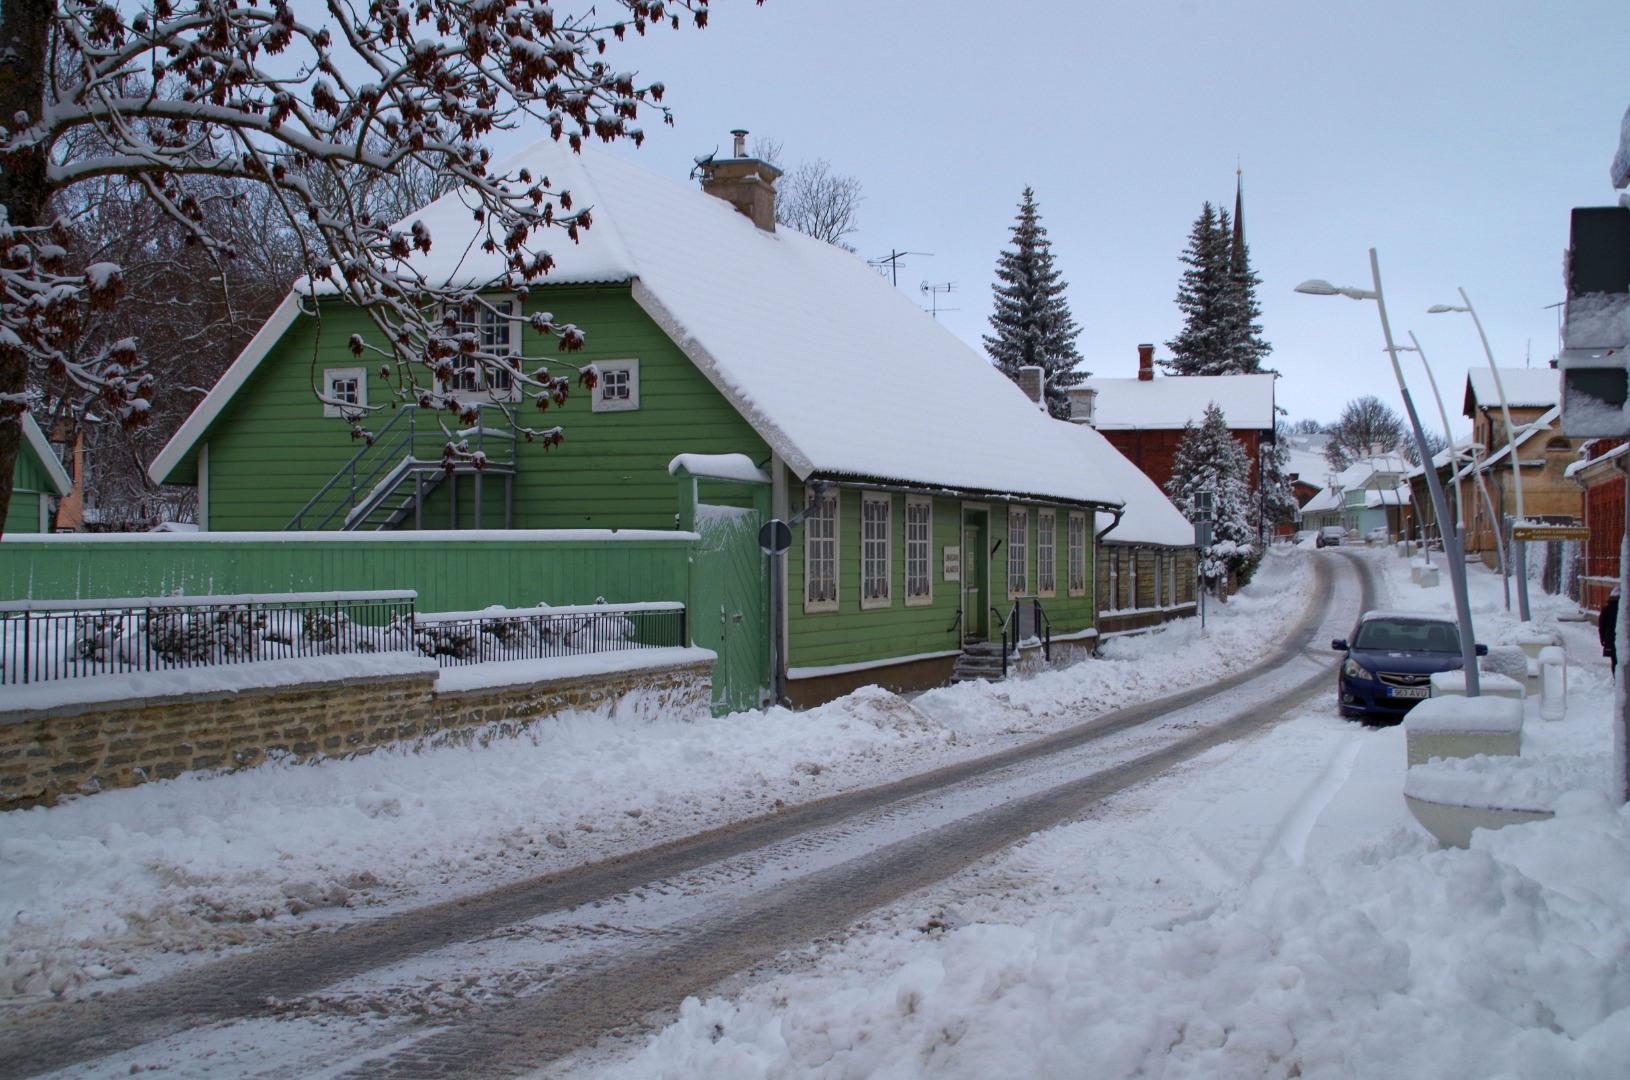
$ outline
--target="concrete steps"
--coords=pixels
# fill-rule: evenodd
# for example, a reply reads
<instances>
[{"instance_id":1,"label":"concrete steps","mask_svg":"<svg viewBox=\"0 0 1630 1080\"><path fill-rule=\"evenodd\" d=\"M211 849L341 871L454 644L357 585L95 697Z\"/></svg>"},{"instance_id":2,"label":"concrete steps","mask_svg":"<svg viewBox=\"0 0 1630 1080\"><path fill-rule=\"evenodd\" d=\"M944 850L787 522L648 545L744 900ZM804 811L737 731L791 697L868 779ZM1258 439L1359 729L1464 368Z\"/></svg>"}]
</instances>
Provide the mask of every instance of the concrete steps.
<instances>
[{"instance_id":1,"label":"concrete steps","mask_svg":"<svg viewBox=\"0 0 1630 1080\"><path fill-rule=\"evenodd\" d=\"M961 655L957 658L951 677L952 683L980 680L998 682L1003 680L1002 647L1000 643L984 642L971 642L965 644Z\"/></svg>"}]
</instances>

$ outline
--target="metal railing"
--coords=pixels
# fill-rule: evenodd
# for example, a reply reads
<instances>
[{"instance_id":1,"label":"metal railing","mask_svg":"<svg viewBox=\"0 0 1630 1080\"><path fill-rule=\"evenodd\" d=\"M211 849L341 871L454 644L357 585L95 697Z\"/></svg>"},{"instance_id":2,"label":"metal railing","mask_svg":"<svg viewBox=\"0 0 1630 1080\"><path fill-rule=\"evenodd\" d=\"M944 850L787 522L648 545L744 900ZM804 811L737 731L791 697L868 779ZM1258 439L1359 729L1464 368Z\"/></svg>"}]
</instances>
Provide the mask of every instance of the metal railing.
<instances>
[{"instance_id":1,"label":"metal railing","mask_svg":"<svg viewBox=\"0 0 1630 1080\"><path fill-rule=\"evenodd\" d=\"M505 660L545 658L645 648L675 647L687 644L685 606L677 601L612 605L607 604L519 609L489 609L478 612L424 614L415 618L414 647L444 667Z\"/></svg>"},{"instance_id":2,"label":"metal railing","mask_svg":"<svg viewBox=\"0 0 1630 1080\"><path fill-rule=\"evenodd\" d=\"M24 684L108 674L178 670L277 659L407 648L416 593L410 591L371 591L367 592L264 594L235 596L128 598L81 601L0 601L0 685Z\"/></svg>"},{"instance_id":3,"label":"metal railing","mask_svg":"<svg viewBox=\"0 0 1630 1080\"><path fill-rule=\"evenodd\" d=\"M460 430L451 436L437 423L418 424L417 415L423 410L410 406L401 409L376 433L371 443L356 453L285 526L288 531L320 530L332 527L354 528L410 478L428 474L438 479L445 471L444 452L448 442L463 442L470 457L455 464L455 471L473 471L476 459L496 473L514 470L516 438L513 431L489 426L484 420L473 428Z\"/></svg>"},{"instance_id":4,"label":"metal railing","mask_svg":"<svg viewBox=\"0 0 1630 1080\"><path fill-rule=\"evenodd\" d=\"M1044 658L1050 661L1051 624L1040 599L1033 596L1017 598L1007 617L1001 619L1002 639L1002 676L1006 678L1010 653L1016 652L1022 641L1039 640Z\"/></svg>"}]
</instances>

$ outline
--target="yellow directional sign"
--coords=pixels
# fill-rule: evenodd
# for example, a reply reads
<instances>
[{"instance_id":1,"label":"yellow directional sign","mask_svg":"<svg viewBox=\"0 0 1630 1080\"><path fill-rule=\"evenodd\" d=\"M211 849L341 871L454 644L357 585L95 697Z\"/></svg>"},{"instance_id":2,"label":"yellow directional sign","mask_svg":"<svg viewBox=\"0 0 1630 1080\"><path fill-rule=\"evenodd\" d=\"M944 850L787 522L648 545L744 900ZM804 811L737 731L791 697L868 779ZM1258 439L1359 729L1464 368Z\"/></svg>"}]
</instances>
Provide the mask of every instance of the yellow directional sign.
<instances>
[{"instance_id":1,"label":"yellow directional sign","mask_svg":"<svg viewBox=\"0 0 1630 1080\"><path fill-rule=\"evenodd\" d=\"M1580 526L1546 525L1521 525L1512 527L1512 540L1534 542L1580 540L1588 540L1590 536L1590 529Z\"/></svg>"}]
</instances>

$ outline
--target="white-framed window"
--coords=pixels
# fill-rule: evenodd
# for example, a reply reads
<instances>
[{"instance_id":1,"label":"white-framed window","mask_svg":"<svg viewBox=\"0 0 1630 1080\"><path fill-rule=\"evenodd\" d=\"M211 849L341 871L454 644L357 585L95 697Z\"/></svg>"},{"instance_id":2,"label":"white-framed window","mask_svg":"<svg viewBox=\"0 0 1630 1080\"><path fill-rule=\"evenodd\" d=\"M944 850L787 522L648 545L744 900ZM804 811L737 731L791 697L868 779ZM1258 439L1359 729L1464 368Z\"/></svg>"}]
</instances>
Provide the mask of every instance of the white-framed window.
<instances>
[{"instance_id":1,"label":"white-framed window","mask_svg":"<svg viewBox=\"0 0 1630 1080\"><path fill-rule=\"evenodd\" d=\"M1056 596L1056 512L1052 510L1040 510L1037 515L1036 558L1036 574L1037 594L1043 596Z\"/></svg>"},{"instance_id":2,"label":"white-framed window","mask_svg":"<svg viewBox=\"0 0 1630 1080\"><path fill-rule=\"evenodd\" d=\"M1164 552L1156 551L1153 555L1153 581L1154 589L1153 604L1157 609L1165 606L1163 593L1164 573L1164 568L1166 556Z\"/></svg>"},{"instance_id":3,"label":"white-framed window","mask_svg":"<svg viewBox=\"0 0 1630 1080\"><path fill-rule=\"evenodd\" d=\"M634 411L640 408L639 360L635 359L596 361L599 376L591 401L592 412Z\"/></svg>"},{"instance_id":4,"label":"white-framed window","mask_svg":"<svg viewBox=\"0 0 1630 1080\"><path fill-rule=\"evenodd\" d=\"M805 541L805 591L804 604L806 612L835 611L838 607L838 540L839 504L837 491L828 491L817 495L811 492L809 499L812 509L804 521Z\"/></svg>"},{"instance_id":5,"label":"white-framed window","mask_svg":"<svg viewBox=\"0 0 1630 1080\"><path fill-rule=\"evenodd\" d=\"M1028 573L1028 535L1029 517L1027 508L1010 507L1008 517L1008 591L1010 598L1026 594L1029 586Z\"/></svg>"},{"instance_id":6,"label":"white-framed window","mask_svg":"<svg viewBox=\"0 0 1630 1080\"><path fill-rule=\"evenodd\" d=\"M890 587L891 570L890 559L892 497L886 494L864 493L861 499L862 518L861 569L861 608L887 607L891 602Z\"/></svg>"},{"instance_id":7,"label":"white-framed window","mask_svg":"<svg viewBox=\"0 0 1630 1080\"><path fill-rule=\"evenodd\" d=\"M365 409L367 405L366 370L361 367L327 368L323 370L323 416L328 417L338 417Z\"/></svg>"},{"instance_id":8,"label":"white-framed window","mask_svg":"<svg viewBox=\"0 0 1630 1080\"><path fill-rule=\"evenodd\" d=\"M1139 553L1135 548L1127 552L1125 581L1127 588L1126 602L1123 606L1128 609L1137 609L1139 605L1137 586L1138 582L1138 573Z\"/></svg>"},{"instance_id":9,"label":"white-framed window","mask_svg":"<svg viewBox=\"0 0 1630 1080\"><path fill-rule=\"evenodd\" d=\"M932 604L931 561L932 529L932 499L908 495L905 502L906 524L905 576L905 604L910 605Z\"/></svg>"},{"instance_id":10,"label":"white-framed window","mask_svg":"<svg viewBox=\"0 0 1630 1080\"><path fill-rule=\"evenodd\" d=\"M1071 513L1068 518L1067 561L1067 585L1070 596L1085 596L1087 579L1086 538L1086 522L1085 515L1081 513Z\"/></svg>"},{"instance_id":11,"label":"white-framed window","mask_svg":"<svg viewBox=\"0 0 1630 1080\"><path fill-rule=\"evenodd\" d=\"M1113 611L1119 610L1120 606L1119 577L1119 549L1112 547L1106 551L1107 561L1107 586L1106 590L1107 609Z\"/></svg>"},{"instance_id":12,"label":"white-framed window","mask_svg":"<svg viewBox=\"0 0 1630 1080\"><path fill-rule=\"evenodd\" d=\"M471 335L481 353L507 358L512 365L519 365L519 329L513 320L516 308L513 299L479 303L469 312L460 311L457 332L460 337ZM481 394L495 400L513 400L518 387L514 376L502 366L490 367L477 361L475 357L461 352L453 358L453 373L444 386L447 392Z\"/></svg>"}]
</instances>

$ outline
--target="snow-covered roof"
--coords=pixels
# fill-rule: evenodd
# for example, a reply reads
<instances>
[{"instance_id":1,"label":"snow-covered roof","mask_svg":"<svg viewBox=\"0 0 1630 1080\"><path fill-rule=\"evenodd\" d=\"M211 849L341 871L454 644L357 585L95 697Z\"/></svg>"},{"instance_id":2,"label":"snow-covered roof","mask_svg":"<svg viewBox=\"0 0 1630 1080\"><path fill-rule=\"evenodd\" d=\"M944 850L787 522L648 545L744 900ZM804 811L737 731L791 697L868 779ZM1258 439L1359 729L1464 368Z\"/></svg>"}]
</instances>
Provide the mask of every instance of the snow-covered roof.
<instances>
[{"instance_id":1,"label":"snow-covered roof","mask_svg":"<svg viewBox=\"0 0 1630 1080\"><path fill-rule=\"evenodd\" d=\"M22 437L38 458L57 494L64 497L68 495L72 488L72 480L51 446L44 432L30 414L22 413Z\"/></svg>"},{"instance_id":2,"label":"snow-covered roof","mask_svg":"<svg viewBox=\"0 0 1630 1080\"><path fill-rule=\"evenodd\" d=\"M1293 446L1287 449L1285 472L1294 475L1303 482L1317 483L1326 478L1332 471L1326 458L1321 454Z\"/></svg>"},{"instance_id":3,"label":"snow-covered roof","mask_svg":"<svg viewBox=\"0 0 1630 1080\"><path fill-rule=\"evenodd\" d=\"M1117 489L1126 502L1120 524L1104 538L1106 542L1178 547L1194 546L1194 527L1148 476L1088 425L1071 423L1062 425L1072 431L1081 444L1082 458L1091 458L1105 480ZM1114 516L1101 512L1097 516L1096 530L1102 532L1111 522ZM1105 447L1111 452L1107 455L1100 455L1098 447Z\"/></svg>"},{"instance_id":4,"label":"snow-covered roof","mask_svg":"<svg viewBox=\"0 0 1630 1080\"><path fill-rule=\"evenodd\" d=\"M1021 390L857 257L789 229L763 231L726 202L591 146L578 155L547 138L496 167L501 172L526 167L573 194L574 207L591 207L594 224L575 246L562 235L544 237L557 266L543 282L630 281L634 298L784 460L795 476L885 481L1085 503L1120 504L1123 492L1100 464L1113 449L1040 412ZM416 255L412 264L432 280L478 285L499 273L501 260L465 243L476 227L458 193L451 193L413 217L432 228L432 252ZM228 394L210 394L149 471L157 479L179 464L223 408ZM272 345L259 334L222 380L240 387Z\"/></svg>"},{"instance_id":5,"label":"snow-covered roof","mask_svg":"<svg viewBox=\"0 0 1630 1080\"><path fill-rule=\"evenodd\" d=\"M1411 490L1405 486L1395 489L1375 489L1365 492L1365 507L1371 509L1384 506L1396 506L1409 505L1411 501Z\"/></svg>"},{"instance_id":6,"label":"snow-covered roof","mask_svg":"<svg viewBox=\"0 0 1630 1080\"><path fill-rule=\"evenodd\" d=\"M1602 453L1590 458L1576 461L1567 466L1564 472L1565 477L1572 478L1581 471L1595 464L1617 459L1630 453L1630 443L1622 442Z\"/></svg>"},{"instance_id":7,"label":"snow-covered roof","mask_svg":"<svg viewBox=\"0 0 1630 1080\"><path fill-rule=\"evenodd\" d=\"M1097 392L1093 408L1094 424L1101 430L1154 429L1183 428L1188 422L1202 423L1207 406L1214 401L1222 410L1229 429L1235 430L1271 430L1274 426L1274 374L1218 376L1166 376L1143 381L1136 378L1091 378L1070 391L1073 398L1085 387Z\"/></svg>"},{"instance_id":8,"label":"snow-covered roof","mask_svg":"<svg viewBox=\"0 0 1630 1080\"><path fill-rule=\"evenodd\" d=\"M1301 508L1302 514L1307 514L1340 509L1344 504L1342 497L1332 487L1324 487L1307 501Z\"/></svg>"},{"instance_id":9,"label":"snow-covered roof","mask_svg":"<svg viewBox=\"0 0 1630 1080\"><path fill-rule=\"evenodd\" d=\"M1505 393L1506 404L1512 407L1551 407L1561 401L1560 371L1548 367L1535 369L1500 367L1499 372L1500 383ZM1468 373L1463 409L1463 415L1475 418L1477 405L1498 410L1501 400L1492 372L1486 368L1472 368Z\"/></svg>"}]
</instances>

